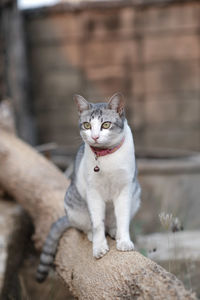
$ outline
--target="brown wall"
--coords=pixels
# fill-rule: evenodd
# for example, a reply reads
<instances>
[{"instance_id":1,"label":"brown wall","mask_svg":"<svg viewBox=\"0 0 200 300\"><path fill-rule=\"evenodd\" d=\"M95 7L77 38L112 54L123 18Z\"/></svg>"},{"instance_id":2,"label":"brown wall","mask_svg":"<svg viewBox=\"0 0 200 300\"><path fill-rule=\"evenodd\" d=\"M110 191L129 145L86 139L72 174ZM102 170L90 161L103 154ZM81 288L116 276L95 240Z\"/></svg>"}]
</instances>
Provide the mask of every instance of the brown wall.
<instances>
[{"instance_id":1,"label":"brown wall","mask_svg":"<svg viewBox=\"0 0 200 300\"><path fill-rule=\"evenodd\" d=\"M163 5L141 6L143 5L117 5L113 8L111 4L100 8L89 6L85 8L74 8L67 6L24 13L25 17L30 66L32 75L31 80L33 96L33 103L36 115L40 142L56 141L62 145L66 145L73 150L78 141L77 118L71 95L75 93L80 93L91 100L107 98L117 91L122 91L127 99L127 115L134 132L137 145L147 147L164 147L200 150L200 2L192 1L185 1L164 5L168 1L160 1Z\"/></svg>"}]
</instances>

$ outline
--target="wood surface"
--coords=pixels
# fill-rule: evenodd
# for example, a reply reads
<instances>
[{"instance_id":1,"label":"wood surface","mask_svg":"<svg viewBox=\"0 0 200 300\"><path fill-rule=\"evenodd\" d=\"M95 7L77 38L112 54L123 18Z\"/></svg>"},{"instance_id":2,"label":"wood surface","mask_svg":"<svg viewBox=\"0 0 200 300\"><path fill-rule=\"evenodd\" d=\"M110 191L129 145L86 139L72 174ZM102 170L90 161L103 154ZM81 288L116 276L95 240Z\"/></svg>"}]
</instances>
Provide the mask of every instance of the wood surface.
<instances>
[{"instance_id":1,"label":"wood surface","mask_svg":"<svg viewBox=\"0 0 200 300\"><path fill-rule=\"evenodd\" d=\"M60 242L55 261L56 271L78 299L157 299L161 300L170 299L196 299L195 295L185 289L182 283L173 275L165 270L154 262L135 251L131 252L120 252L115 249L115 241L108 239L110 249L109 253L99 260L94 259L92 255L92 245L87 239L85 235L74 229L70 229L64 235ZM34 242L36 247L40 249L52 222L64 214L63 198L69 182L61 172L50 162L38 153L31 147L12 134L0 129L0 183L1 187L15 198L25 209L30 215L35 226Z\"/></svg>"}]
</instances>

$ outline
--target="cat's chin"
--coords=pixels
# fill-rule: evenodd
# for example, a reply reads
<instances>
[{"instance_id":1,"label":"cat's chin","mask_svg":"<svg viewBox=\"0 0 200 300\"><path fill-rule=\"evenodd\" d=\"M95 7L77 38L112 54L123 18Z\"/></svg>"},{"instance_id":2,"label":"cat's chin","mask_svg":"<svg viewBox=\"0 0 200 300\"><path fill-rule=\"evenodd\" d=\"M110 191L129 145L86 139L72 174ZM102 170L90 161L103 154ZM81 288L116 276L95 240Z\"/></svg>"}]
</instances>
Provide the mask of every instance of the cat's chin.
<instances>
[{"instance_id":1,"label":"cat's chin","mask_svg":"<svg viewBox=\"0 0 200 300\"><path fill-rule=\"evenodd\" d=\"M101 149L105 148L108 148L107 145L106 145L99 143L89 143L88 142L89 146L96 148L101 148L99 149L103 148Z\"/></svg>"},{"instance_id":2,"label":"cat's chin","mask_svg":"<svg viewBox=\"0 0 200 300\"><path fill-rule=\"evenodd\" d=\"M107 143L103 144L105 143L91 143L87 142L88 145L95 148L104 149L113 148L113 145L111 145Z\"/></svg>"},{"instance_id":3,"label":"cat's chin","mask_svg":"<svg viewBox=\"0 0 200 300\"><path fill-rule=\"evenodd\" d=\"M105 142L99 141L100 142L95 142L88 140L83 139L85 143L92 147L102 149L110 149L114 147L119 144L120 141L112 141L112 143L107 142L109 141Z\"/></svg>"}]
</instances>

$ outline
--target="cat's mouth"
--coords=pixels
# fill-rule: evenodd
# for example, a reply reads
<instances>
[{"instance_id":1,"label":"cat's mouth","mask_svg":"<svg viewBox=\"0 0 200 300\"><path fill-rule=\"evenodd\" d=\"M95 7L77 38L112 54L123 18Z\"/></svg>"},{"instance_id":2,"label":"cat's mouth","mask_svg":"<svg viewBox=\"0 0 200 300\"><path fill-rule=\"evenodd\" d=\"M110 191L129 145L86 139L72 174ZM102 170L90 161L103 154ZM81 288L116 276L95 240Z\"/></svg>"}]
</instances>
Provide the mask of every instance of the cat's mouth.
<instances>
[{"instance_id":1,"label":"cat's mouth","mask_svg":"<svg viewBox=\"0 0 200 300\"><path fill-rule=\"evenodd\" d=\"M96 141L96 142L91 143L90 145L94 147L100 147L101 143L100 143Z\"/></svg>"},{"instance_id":2,"label":"cat's mouth","mask_svg":"<svg viewBox=\"0 0 200 300\"><path fill-rule=\"evenodd\" d=\"M95 141L87 141L88 144L93 147L97 147L100 148L105 146L100 142L96 141Z\"/></svg>"},{"instance_id":3,"label":"cat's mouth","mask_svg":"<svg viewBox=\"0 0 200 300\"><path fill-rule=\"evenodd\" d=\"M102 149L106 149L110 147L106 144L99 142L95 141L97 142L91 143L89 143L90 146L96 148Z\"/></svg>"}]
</instances>

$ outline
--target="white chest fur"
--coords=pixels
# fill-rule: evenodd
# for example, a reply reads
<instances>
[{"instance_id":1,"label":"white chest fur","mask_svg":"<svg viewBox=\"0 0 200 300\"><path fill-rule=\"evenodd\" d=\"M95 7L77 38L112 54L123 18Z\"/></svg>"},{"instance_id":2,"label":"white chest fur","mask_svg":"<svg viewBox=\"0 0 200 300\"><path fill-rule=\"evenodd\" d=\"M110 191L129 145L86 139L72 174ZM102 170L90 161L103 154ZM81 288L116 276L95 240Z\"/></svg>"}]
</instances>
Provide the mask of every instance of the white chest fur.
<instances>
[{"instance_id":1,"label":"white chest fur","mask_svg":"<svg viewBox=\"0 0 200 300\"><path fill-rule=\"evenodd\" d=\"M90 187L94 189L103 197L104 201L108 201L118 196L123 187L129 183L131 184L135 171L135 166L134 147L132 135L129 125L125 124L124 133L125 140L121 147L116 151L114 153L99 157L96 161L95 155L87 144L85 146L85 152L82 160L80 166L77 176L77 187L82 197L86 199L87 191ZM97 164L100 169L100 172L94 172L94 168Z\"/></svg>"}]
</instances>

